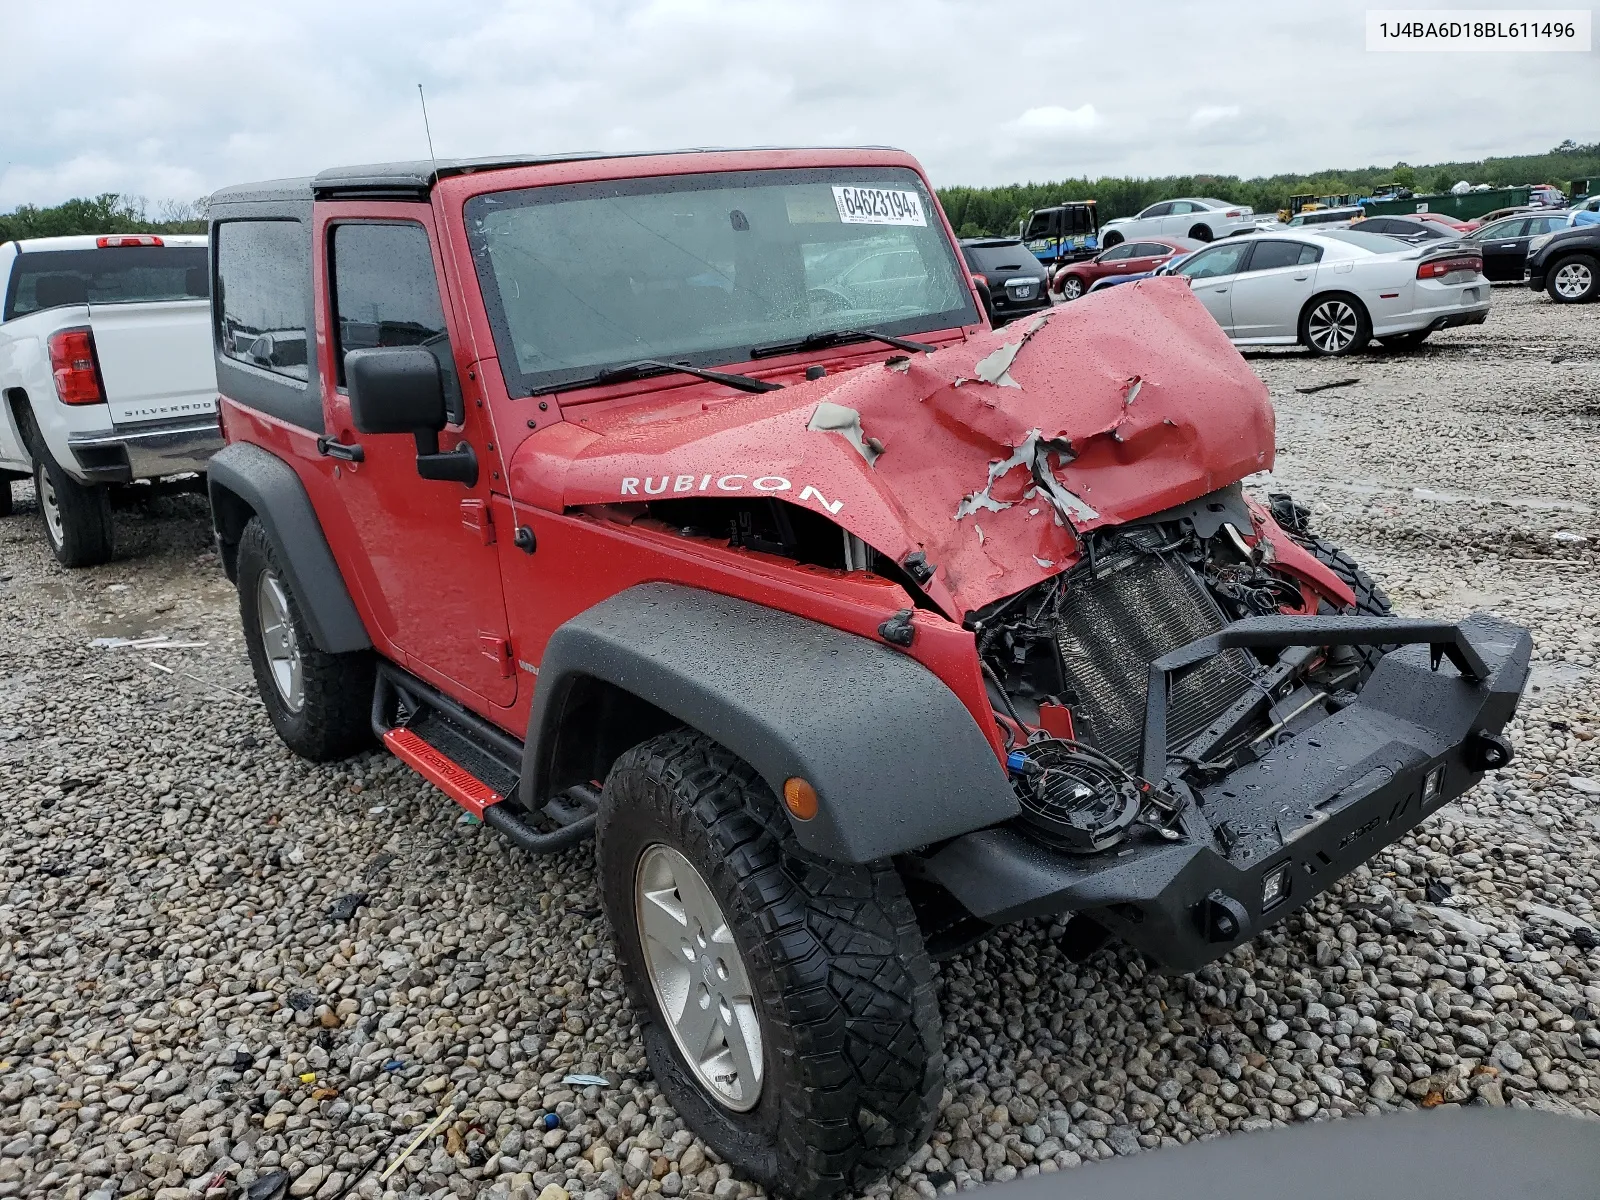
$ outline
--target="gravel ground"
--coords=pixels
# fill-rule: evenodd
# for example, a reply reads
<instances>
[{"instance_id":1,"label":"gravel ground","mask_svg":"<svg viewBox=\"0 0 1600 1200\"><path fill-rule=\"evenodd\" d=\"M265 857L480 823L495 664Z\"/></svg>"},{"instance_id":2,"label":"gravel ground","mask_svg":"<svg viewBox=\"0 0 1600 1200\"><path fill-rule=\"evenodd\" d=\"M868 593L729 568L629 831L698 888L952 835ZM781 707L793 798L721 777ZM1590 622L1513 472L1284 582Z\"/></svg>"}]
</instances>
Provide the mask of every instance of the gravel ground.
<instances>
[{"instance_id":1,"label":"gravel ground","mask_svg":"<svg viewBox=\"0 0 1600 1200\"><path fill-rule=\"evenodd\" d=\"M644 1192L738 1200L756 1192L696 1141L656 1092L625 1003L586 847L530 863L385 755L322 768L294 760L277 742L252 691L231 592L208 548L205 511L198 497L165 497L118 513L119 562L93 571L60 572L43 549L31 495L18 485L19 514L0 523L0 1026L0 1196L228 1196L283 1170L292 1196L475 1195L611 1200ZM1600 528L1593 474L1600 455L1600 307L1560 308L1518 289L1501 289L1486 326L1437 334L1420 352L1315 362L1297 350L1250 355L1279 406L1281 454L1276 481L1313 503L1316 526L1364 560L1407 613L1452 616L1492 608L1534 628L1537 678L1513 731L1519 760L1284 924L1195 976L1159 977L1123 950L1071 965L1043 922L1003 930L941 968L950 1070L942 1117L931 1143L870 1194L904 1200L1245 1128L1435 1104L1535 1106L1600 1115L1600 742L1600 677L1596 671ZM384 1184L369 1167L386 1165L446 1105L453 1113ZM91 638L145 633L203 647L91 649ZM568 1073L604 1074L606 1087L563 1084ZM1352 378L1358 383L1307 394L1298 389Z\"/></svg>"}]
</instances>

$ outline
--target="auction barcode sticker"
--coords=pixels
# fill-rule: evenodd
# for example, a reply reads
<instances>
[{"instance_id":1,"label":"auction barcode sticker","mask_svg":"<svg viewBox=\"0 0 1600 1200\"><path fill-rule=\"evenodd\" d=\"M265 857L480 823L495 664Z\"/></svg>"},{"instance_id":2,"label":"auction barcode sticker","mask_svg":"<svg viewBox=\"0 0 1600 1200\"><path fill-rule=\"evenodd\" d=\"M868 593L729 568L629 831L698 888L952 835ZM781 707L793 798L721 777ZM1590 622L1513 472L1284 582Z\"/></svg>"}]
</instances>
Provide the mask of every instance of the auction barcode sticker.
<instances>
[{"instance_id":1,"label":"auction barcode sticker","mask_svg":"<svg viewBox=\"0 0 1600 1200\"><path fill-rule=\"evenodd\" d=\"M927 222L919 197L915 192L860 186L832 186L840 222L911 226L926 226Z\"/></svg>"},{"instance_id":2,"label":"auction barcode sticker","mask_svg":"<svg viewBox=\"0 0 1600 1200\"><path fill-rule=\"evenodd\" d=\"M1369 51L1398 52L1590 52L1591 46L1592 14L1590 10L1454 10L1434 9L1430 10L1368 10L1366 14L1366 44Z\"/></svg>"}]
</instances>

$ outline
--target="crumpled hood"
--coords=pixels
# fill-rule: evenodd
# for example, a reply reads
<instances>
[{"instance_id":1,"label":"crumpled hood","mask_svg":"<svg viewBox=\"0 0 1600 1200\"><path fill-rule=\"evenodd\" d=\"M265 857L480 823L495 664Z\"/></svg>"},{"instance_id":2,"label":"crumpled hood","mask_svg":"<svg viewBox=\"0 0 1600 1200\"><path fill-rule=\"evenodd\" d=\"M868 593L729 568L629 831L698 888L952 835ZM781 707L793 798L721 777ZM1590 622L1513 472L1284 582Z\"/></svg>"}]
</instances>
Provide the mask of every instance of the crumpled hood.
<instances>
[{"instance_id":1,"label":"crumpled hood","mask_svg":"<svg viewBox=\"0 0 1600 1200\"><path fill-rule=\"evenodd\" d=\"M1056 574L1078 557L1076 530L1119 523L1186 502L1273 465L1275 424L1266 389L1180 279L1158 278L1109 290L929 354L911 354L764 395L678 400L662 396L588 415L580 409L523 443L510 464L513 495L553 508L683 497L771 495L829 514L833 521L898 562L919 549L936 572L925 588L953 619Z\"/></svg>"}]
</instances>

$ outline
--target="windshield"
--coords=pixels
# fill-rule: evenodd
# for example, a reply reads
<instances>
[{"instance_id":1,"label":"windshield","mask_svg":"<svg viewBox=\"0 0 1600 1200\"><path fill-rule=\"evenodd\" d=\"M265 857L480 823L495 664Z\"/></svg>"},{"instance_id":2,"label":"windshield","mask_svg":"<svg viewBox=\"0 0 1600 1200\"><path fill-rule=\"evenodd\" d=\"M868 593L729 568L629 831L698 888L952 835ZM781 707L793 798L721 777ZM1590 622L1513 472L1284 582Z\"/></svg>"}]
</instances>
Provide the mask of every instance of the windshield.
<instances>
[{"instance_id":1,"label":"windshield","mask_svg":"<svg viewBox=\"0 0 1600 1200\"><path fill-rule=\"evenodd\" d=\"M653 358L708 366L749 360L753 349L843 328L907 335L980 321L934 203L914 171L903 168L838 168L737 172L546 187L476 196L466 206L469 237L508 386L514 396L588 380L600 368Z\"/></svg>"},{"instance_id":2,"label":"windshield","mask_svg":"<svg viewBox=\"0 0 1600 1200\"><path fill-rule=\"evenodd\" d=\"M971 268L978 273L999 275L1009 272L1021 272L1042 277L1045 273L1042 266L1025 244L1016 241L971 243L963 246L964 253Z\"/></svg>"},{"instance_id":3,"label":"windshield","mask_svg":"<svg viewBox=\"0 0 1600 1200\"><path fill-rule=\"evenodd\" d=\"M125 303L203 299L209 295L206 247L107 247L81 250L29 251L17 255L6 296L4 316L8 320L46 309L71 305Z\"/></svg>"}]
</instances>

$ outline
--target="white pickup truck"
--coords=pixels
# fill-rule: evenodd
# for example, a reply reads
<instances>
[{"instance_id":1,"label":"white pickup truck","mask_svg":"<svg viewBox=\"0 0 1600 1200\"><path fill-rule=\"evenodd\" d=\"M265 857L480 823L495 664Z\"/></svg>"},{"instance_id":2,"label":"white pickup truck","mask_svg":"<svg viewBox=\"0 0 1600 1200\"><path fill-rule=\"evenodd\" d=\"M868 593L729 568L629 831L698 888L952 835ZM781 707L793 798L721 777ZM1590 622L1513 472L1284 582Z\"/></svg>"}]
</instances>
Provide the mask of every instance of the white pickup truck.
<instances>
[{"instance_id":1,"label":"white pickup truck","mask_svg":"<svg viewBox=\"0 0 1600 1200\"><path fill-rule=\"evenodd\" d=\"M207 245L204 235L140 235L46 237L0 244L0 516L10 513L12 481L33 477L50 547L61 564L74 568L107 561L113 550L110 489L118 485L204 471L207 459L222 445L217 422L217 396L210 328Z\"/></svg>"}]
</instances>

